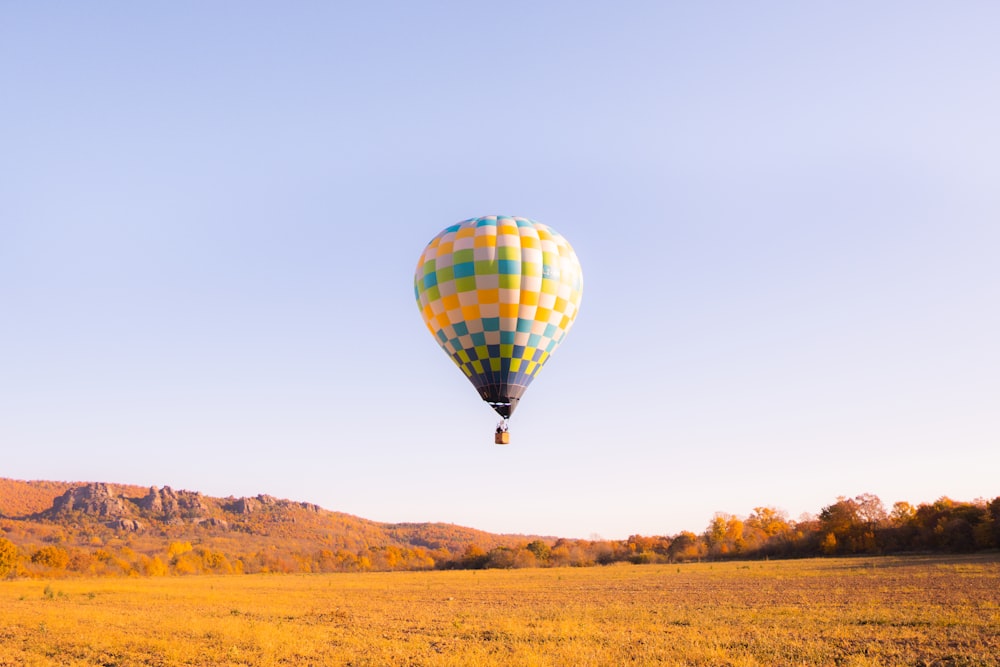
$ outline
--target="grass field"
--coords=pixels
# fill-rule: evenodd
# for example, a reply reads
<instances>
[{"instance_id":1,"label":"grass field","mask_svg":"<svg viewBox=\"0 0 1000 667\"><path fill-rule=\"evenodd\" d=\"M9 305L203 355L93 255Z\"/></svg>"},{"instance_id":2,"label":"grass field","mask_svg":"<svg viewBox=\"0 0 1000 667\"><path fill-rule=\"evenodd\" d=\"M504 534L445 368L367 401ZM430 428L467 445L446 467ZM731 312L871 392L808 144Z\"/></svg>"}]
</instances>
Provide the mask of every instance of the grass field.
<instances>
[{"instance_id":1,"label":"grass field","mask_svg":"<svg viewBox=\"0 0 1000 667\"><path fill-rule=\"evenodd\" d=\"M1000 665L1000 554L985 556L840 559L548 569L310 575L255 575L0 582L0 665L645 665Z\"/></svg>"}]
</instances>

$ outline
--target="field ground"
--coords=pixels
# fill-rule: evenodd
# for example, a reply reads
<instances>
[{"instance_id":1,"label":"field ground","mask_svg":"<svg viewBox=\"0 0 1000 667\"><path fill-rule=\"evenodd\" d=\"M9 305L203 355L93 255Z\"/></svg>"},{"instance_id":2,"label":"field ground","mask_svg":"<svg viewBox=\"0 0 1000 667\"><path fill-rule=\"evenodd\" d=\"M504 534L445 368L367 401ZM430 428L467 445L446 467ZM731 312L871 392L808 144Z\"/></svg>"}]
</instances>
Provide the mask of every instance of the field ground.
<instances>
[{"instance_id":1,"label":"field ground","mask_svg":"<svg viewBox=\"0 0 1000 667\"><path fill-rule=\"evenodd\" d=\"M0 665L553 665L918 665L925 666L1000 665L1000 554L974 556L832 559L548 569L409 572L352 574L208 576L106 579L22 580L0 582Z\"/></svg>"}]
</instances>

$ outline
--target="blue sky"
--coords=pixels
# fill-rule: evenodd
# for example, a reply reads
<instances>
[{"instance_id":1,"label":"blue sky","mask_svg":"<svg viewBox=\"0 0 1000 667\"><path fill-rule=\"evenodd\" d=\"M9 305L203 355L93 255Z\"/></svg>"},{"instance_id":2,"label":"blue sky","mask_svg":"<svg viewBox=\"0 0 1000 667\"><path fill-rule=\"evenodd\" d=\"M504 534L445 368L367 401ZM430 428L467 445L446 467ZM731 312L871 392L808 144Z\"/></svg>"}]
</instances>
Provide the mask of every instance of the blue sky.
<instances>
[{"instance_id":1,"label":"blue sky","mask_svg":"<svg viewBox=\"0 0 1000 667\"><path fill-rule=\"evenodd\" d=\"M384 521L446 521L497 532L612 538L703 529L716 510L740 515L767 504L797 517L846 496L874 492L887 503L1000 496L1000 46L996 3L359 3L37 3L0 5L0 476L22 479L94 480L185 488L218 496L268 493ZM586 290L575 327L527 393L512 422L512 446L492 446L493 414L427 333L413 299L412 274L423 246L449 223L489 214L523 215L551 225L571 241L583 265Z\"/></svg>"}]
</instances>

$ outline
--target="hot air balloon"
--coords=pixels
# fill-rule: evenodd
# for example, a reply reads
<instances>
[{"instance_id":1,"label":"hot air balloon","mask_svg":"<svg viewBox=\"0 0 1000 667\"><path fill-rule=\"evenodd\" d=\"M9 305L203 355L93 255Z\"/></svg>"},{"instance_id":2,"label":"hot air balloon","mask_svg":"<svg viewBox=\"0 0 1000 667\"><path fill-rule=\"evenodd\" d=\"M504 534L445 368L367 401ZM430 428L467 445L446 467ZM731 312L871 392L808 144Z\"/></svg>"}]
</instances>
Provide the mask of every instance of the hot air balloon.
<instances>
[{"instance_id":1,"label":"hot air balloon","mask_svg":"<svg viewBox=\"0 0 1000 667\"><path fill-rule=\"evenodd\" d=\"M484 399L502 417L494 438L497 445L509 443L508 422L523 394L570 329L577 314L582 296L582 272L577 256L566 239L549 226L522 217L490 216L469 219L448 227L431 240L418 260L414 280L415 295L423 320L442 349L448 354Z\"/></svg>"}]
</instances>

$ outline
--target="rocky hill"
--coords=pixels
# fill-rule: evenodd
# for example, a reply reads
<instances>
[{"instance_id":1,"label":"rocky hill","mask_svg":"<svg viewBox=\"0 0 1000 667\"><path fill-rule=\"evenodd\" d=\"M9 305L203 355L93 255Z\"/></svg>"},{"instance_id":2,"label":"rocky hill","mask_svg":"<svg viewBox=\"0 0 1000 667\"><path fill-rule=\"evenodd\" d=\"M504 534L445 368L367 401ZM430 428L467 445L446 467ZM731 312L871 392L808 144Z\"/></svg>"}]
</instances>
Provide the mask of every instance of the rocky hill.
<instances>
[{"instance_id":1,"label":"rocky hill","mask_svg":"<svg viewBox=\"0 0 1000 667\"><path fill-rule=\"evenodd\" d=\"M19 546L35 565L46 557L34 557L45 546L61 551L55 561L66 561L66 569L76 568L84 572L106 570L99 563L116 562L119 569L158 561L169 569L182 561L175 552L201 554L202 562L194 570L203 571L206 563L222 560L242 571L310 571L434 567L495 549L517 549L538 538L518 535L497 535L469 528L440 523L381 523L321 508L317 505L267 496L214 498L194 491L93 482L81 483L0 479L0 536Z\"/></svg>"},{"instance_id":2,"label":"rocky hill","mask_svg":"<svg viewBox=\"0 0 1000 667\"><path fill-rule=\"evenodd\" d=\"M72 488L87 485L81 482L43 481L24 481L0 478L0 516L17 517L32 515L49 508L57 496ZM122 494L137 495L143 492L144 488L140 486L118 485L116 487Z\"/></svg>"}]
</instances>

